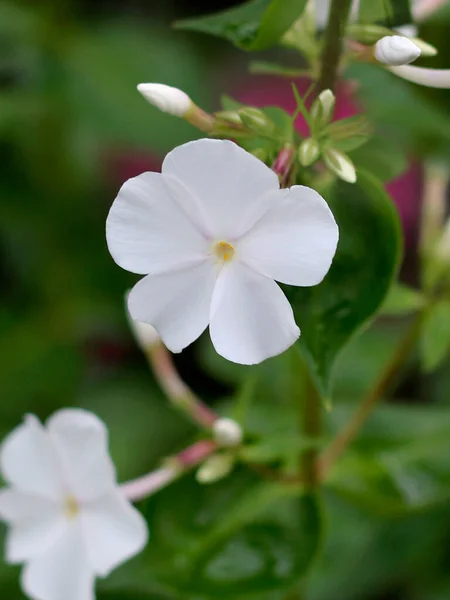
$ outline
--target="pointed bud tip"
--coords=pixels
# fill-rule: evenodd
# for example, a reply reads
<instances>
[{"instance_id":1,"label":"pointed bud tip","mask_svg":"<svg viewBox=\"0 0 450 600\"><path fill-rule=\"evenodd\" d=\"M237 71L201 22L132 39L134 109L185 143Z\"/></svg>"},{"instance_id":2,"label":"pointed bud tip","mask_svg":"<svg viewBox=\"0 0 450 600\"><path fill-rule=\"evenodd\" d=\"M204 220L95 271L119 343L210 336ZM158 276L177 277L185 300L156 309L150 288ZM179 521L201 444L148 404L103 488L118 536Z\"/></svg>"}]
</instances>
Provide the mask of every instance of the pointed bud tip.
<instances>
[{"instance_id":1,"label":"pointed bud tip","mask_svg":"<svg viewBox=\"0 0 450 600\"><path fill-rule=\"evenodd\" d=\"M421 51L419 47L407 37L399 36L393 35L395 36L386 36L382 38L375 44L374 51L374 55L377 60L383 64L394 66L399 66L408 64L420 57Z\"/></svg>"},{"instance_id":2,"label":"pointed bud tip","mask_svg":"<svg viewBox=\"0 0 450 600\"><path fill-rule=\"evenodd\" d=\"M191 106L192 102L188 95L180 89L163 84L155 83L141 83L136 86L138 90L148 102L152 104L162 111L174 116L183 117L187 112Z\"/></svg>"}]
</instances>

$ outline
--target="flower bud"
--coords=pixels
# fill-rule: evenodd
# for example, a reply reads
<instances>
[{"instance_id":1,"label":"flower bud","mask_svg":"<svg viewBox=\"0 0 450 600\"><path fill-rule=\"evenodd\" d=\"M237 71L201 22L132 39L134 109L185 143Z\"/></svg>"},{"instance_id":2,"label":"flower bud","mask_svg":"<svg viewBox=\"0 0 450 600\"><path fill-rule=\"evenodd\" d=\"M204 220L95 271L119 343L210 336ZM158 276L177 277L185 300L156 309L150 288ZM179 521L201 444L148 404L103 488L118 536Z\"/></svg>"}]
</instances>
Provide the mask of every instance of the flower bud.
<instances>
[{"instance_id":1,"label":"flower bud","mask_svg":"<svg viewBox=\"0 0 450 600\"><path fill-rule=\"evenodd\" d=\"M213 427L213 433L214 439L219 446L228 447L233 447L237 446L242 442L243 434L242 429L238 423L232 419L223 417L225 418L220 418L215 421Z\"/></svg>"},{"instance_id":2,"label":"flower bud","mask_svg":"<svg viewBox=\"0 0 450 600\"><path fill-rule=\"evenodd\" d=\"M206 484L213 483L227 476L232 470L234 463L234 459L233 455L226 453L218 453L207 458L197 471L196 478L199 483Z\"/></svg>"},{"instance_id":3,"label":"flower bud","mask_svg":"<svg viewBox=\"0 0 450 600\"><path fill-rule=\"evenodd\" d=\"M335 97L333 93L330 89L328 89L321 92L317 99L313 103L310 114L311 118L311 127L314 132L319 132L329 124L333 115L335 104Z\"/></svg>"},{"instance_id":4,"label":"flower bud","mask_svg":"<svg viewBox=\"0 0 450 600\"><path fill-rule=\"evenodd\" d=\"M257 108L251 107L245 107L238 110L242 122L247 128L252 130L258 133L270 133L274 128L274 124L272 120L261 110Z\"/></svg>"},{"instance_id":5,"label":"flower bud","mask_svg":"<svg viewBox=\"0 0 450 600\"><path fill-rule=\"evenodd\" d=\"M150 325L133 319L130 314L126 306L126 314L128 322L134 338L141 350L145 352L160 343L160 336L154 327ZM125 298L126 302L127 302L129 291L127 291Z\"/></svg>"},{"instance_id":6,"label":"flower bud","mask_svg":"<svg viewBox=\"0 0 450 600\"><path fill-rule=\"evenodd\" d=\"M436 56L438 52L436 48L430 44L426 42L420 38L411 38L411 40L419 49L421 53L420 55L423 57L431 57Z\"/></svg>"},{"instance_id":7,"label":"flower bud","mask_svg":"<svg viewBox=\"0 0 450 600\"><path fill-rule=\"evenodd\" d=\"M376 43L374 49L374 56L381 63L392 66L399 66L408 64L414 61L420 56L421 52L417 45L412 42L409 38L393 35L395 36L385 36Z\"/></svg>"},{"instance_id":8,"label":"flower bud","mask_svg":"<svg viewBox=\"0 0 450 600\"><path fill-rule=\"evenodd\" d=\"M436 251L437 256L441 259L448 263L450 262L450 217L446 222L443 229L441 236L437 244Z\"/></svg>"},{"instance_id":9,"label":"flower bud","mask_svg":"<svg viewBox=\"0 0 450 600\"><path fill-rule=\"evenodd\" d=\"M318 159L320 155L320 146L317 140L313 138L308 138L303 140L299 147L298 152L298 160L302 166L307 167L314 163Z\"/></svg>"},{"instance_id":10,"label":"flower bud","mask_svg":"<svg viewBox=\"0 0 450 600\"><path fill-rule=\"evenodd\" d=\"M349 183L356 183L356 171L354 165L349 157L344 153L334 148L328 147L323 151L323 158L327 167L341 179Z\"/></svg>"},{"instance_id":11,"label":"flower bud","mask_svg":"<svg viewBox=\"0 0 450 600\"><path fill-rule=\"evenodd\" d=\"M237 125L242 125L242 120L240 115L237 110L229 110L225 111L222 111L214 113L215 118L225 122Z\"/></svg>"},{"instance_id":12,"label":"flower bud","mask_svg":"<svg viewBox=\"0 0 450 600\"><path fill-rule=\"evenodd\" d=\"M153 83L142 83L137 86L138 91L142 94L147 101L157 107L163 112L170 114L174 116L182 117L187 113L191 106L192 102L188 95L180 89L163 84Z\"/></svg>"}]
</instances>

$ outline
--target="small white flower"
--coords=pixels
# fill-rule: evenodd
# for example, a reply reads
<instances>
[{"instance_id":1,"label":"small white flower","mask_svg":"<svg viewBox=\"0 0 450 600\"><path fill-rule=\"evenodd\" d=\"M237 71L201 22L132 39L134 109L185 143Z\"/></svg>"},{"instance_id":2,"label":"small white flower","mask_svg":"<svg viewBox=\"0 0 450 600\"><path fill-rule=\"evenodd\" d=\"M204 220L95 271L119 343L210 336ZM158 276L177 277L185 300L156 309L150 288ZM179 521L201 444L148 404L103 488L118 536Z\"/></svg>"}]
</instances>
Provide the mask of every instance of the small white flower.
<instances>
[{"instance_id":1,"label":"small white flower","mask_svg":"<svg viewBox=\"0 0 450 600\"><path fill-rule=\"evenodd\" d=\"M122 187L108 215L106 230L109 249L117 264L132 272L146 275L131 291L128 304L132 318L155 326L165 345L173 352L179 352L199 337L209 325L212 342L218 353L236 363L253 364L280 353L293 344L300 334L290 304L274 280L291 285L312 286L321 282L330 267L338 242L338 229L328 205L316 191L302 185L280 190L277 175L258 159L230 141L203 139L182 145L169 153L164 160L161 174L148 172L129 180Z\"/></svg>"},{"instance_id":2,"label":"small white flower","mask_svg":"<svg viewBox=\"0 0 450 600\"><path fill-rule=\"evenodd\" d=\"M191 106L192 102L188 95L180 89L163 84L153 83L142 83L137 86L138 91L143 95L146 100L162 111L175 116L182 117L187 113Z\"/></svg>"},{"instance_id":3,"label":"small white flower","mask_svg":"<svg viewBox=\"0 0 450 600\"><path fill-rule=\"evenodd\" d=\"M241 426L237 422L232 419L223 417L216 420L213 425L213 429L214 439L218 445L225 447L232 447L237 446L242 442L243 434Z\"/></svg>"},{"instance_id":4,"label":"small white flower","mask_svg":"<svg viewBox=\"0 0 450 600\"><path fill-rule=\"evenodd\" d=\"M379 40L375 45L374 56L380 62L392 66L396 66L405 65L414 61L420 56L421 52L417 45L412 42L409 38L401 36L385 36Z\"/></svg>"},{"instance_id":5,"label":"small white flower","mask_svg":"<svg viewBox=\"0 0 450 600\"><path fill-rule=\"evenodd\" d=\"M6 543L6 560L10 563L24 563L21 580L23 592L35 600L93 600L95 578L107 576L113 569L139 552L145 545L147 538L147 526L139 512L130 505L116 484L114 467L107 450L107 432L102 422L91 413L80 409L66 409L58 412L49 419L45 427L31 415L5 439L0 450L0 462L2 474L9 487L0 491L0 518L10 525Z\"/></svg>"},{"instance_id":6,"label":"small white flower","mask_svg":"<svg viewBox=\"0 0 450 600\"><path fill-rule=\"evenodd\" d=\"M128 322L136 342L142 351L146 351L159 343L160 337L158 333L154 327L146 323L143 323L132 318L130 314L127 305L125 309ZM126 306L128 300L129 290L125 296Z\"/></svg>"}]
</instances>

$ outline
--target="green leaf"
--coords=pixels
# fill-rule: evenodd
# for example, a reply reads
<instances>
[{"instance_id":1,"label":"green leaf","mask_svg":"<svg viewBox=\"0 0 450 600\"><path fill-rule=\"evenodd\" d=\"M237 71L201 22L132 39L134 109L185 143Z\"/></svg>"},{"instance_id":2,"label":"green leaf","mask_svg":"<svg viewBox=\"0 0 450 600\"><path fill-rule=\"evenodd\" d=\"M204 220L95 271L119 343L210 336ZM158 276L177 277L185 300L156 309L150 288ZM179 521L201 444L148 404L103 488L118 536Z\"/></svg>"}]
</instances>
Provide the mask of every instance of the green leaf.
<instances>
[{"instance_id":1,"label":"green leaf","mask_svg":"<svg viewBox=\"0 0 450 600\"><path fill-rule=\"evenodd\" d=\"M442 300L430 306L425 314L423 322L421 340L421 347L422 365L425 371L431 371L437 368L444 360L450 350L450 302L446 300Z\"/></svg>"},{"instance_id":2,"label":"green leaf","mask_svg":"<svg viewBox=\"0 0 450 600\"><path fill-rule=\"evenodd\" d=\"M329 486L353 501L379 513L398 514L426 509L450 500L450 465L447 459L450 451L450 413L449 408L398 406L380 408L366 425L355 442L343 458L336 463L328 480Z\"/></svg>"},{"instance_id":3,"label":"green leaf","mask_svg":"<svg viewBox=\"0 0 450 600\"><path fill-rule=\"evenodd\" d=\"M327 199L339 226L340 236L337 252L330 270L322 283L312 288L287 288L286 292L293 306L296 319L302 332L299 342L309 359L315 376L323 394L329 396L331 371L336 357L355 332L377 312L388 291L399 264L401 241L401 233L397 211L380 182L370 174L359 170L357 183L352 185L340 181Z\"/></svg>"},{"instance_id":4,"label":"green leaf","mask_svg":"<svg viewBox=\"0 0 450 600\"><path fill-rule=\"evenodd\" d=\"M148 511L152 542L147 549L145 560L157 580L190 598L199 596L229 599L288 588L304 574L320 547L323 523L321 506L316 496L302 495L295 488L261 480L249 471L240 469L225 481L208 486L201 486L191 477L185 478L149 501Z\"/></svg>"},{"instance_id":5,"label":"green leaf","mask_svg":"<svg viewBox=\"0 0 450 600\"><path fill-rule=\"evenodd\" d=\"M307 0L250 0L250 1L222 12L176 22L175 28L201 32L227 39L240 48L252 51L265 49L274 45L300 16L304 10Z\"/></svg>"},{"instance_id":6,"label":"green leaf","mask_svg":"<svg viewBox=\"0 0 450 600\"><path fill-rule=\"evenodd\" d=\"M285 66L280 64L267 61L251 61L249 65L249 71L253 74L260 74L273 75L291 78L295 78L310 75L310 70L306 69L301 69Z\"/></svg>"},{"instance_id":7,"label":"green leaf","mask_svg":"<svg viewBox=\"0 0 450 600\"><path fill-rule=\"evenodd\" d=\"M408 0L361 0L359 8L359 21L369 23L377 22L384 23L390 27L407 24L413 22Z\"/></svg>"},{"instance_id":8,"label":"green leaf","mask_svg":"<svg viewBox=\"0 0 450 600\"><path fill-rule=\"evenodd\" d=\"M426 300L423 294L419 291L399 282L394 282L380 310L380 314L388 316L394 316L410 314L419 310L423 307Z\"/></svg>"},{"instance_id":9,"label":"green leaf","mask_svg":"<svg viewBox=\"0 0 450 600\"><path fill-rule=\"evenodd\" d=\"M408 167L408 162L404 154L397 144L390 139L378 135L373 137L361 147L354 151L350 151L349 154L357 169L363 169L369 171L384 182L390 181L401 175Z\"/></svg>"}]
</instances>

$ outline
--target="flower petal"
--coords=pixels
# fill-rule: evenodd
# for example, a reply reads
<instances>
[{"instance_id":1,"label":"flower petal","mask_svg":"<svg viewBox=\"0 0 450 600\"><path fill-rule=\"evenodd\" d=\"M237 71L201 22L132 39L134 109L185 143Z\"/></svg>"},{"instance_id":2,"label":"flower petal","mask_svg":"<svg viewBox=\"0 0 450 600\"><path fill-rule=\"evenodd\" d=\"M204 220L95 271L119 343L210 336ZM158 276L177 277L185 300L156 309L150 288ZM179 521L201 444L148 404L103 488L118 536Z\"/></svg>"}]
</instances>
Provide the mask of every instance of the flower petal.
<instances>
[{"instance_id":1,"label":"flower petal","mask_svg":"<svg viewBox=\"0 0 450 600\"><path fill-rule=\"evenodd\" d=\"M44 551L56 541L63 530L64 523L60 505L50 499L10 489L0 490L0 518L8 522L10 526L6 541L6 560L10 563L18 563L28 560Z\"/></svg>"},{"instance_id":2,"label":"flower petal","mask_svg":"<svg viewBox=\"0 0 450 600\"><path fill-rule=\"evenodd\" d=\"M116 263L126 270L140 274L145 274L162 271L188 260L204 257L207 251L207 243L205 239L188 218L186 214L170 196L160 173L147 172L128 180L121 188L110 210L106 225L106 234L109 250Z\"/></svg>"},{"instance_id":3,"label":"flower petal","mask_svg":"<svg viewBox=\"0 0 450 600\"><path fill-rule=\"evenodd\" d=\"M131 316L136 320L153 325L158 332L166 346L173 352L179 352L198 338L208 325L211 300L213 291L217 278L213 263L208 260L166 273L147 276L137 283L131 291L128 300L128 305Z\"/></svg>"},{"instance_id":4,"label":"flower petal","mask_svg":"<svg viewBox=\"0 0 450 600\"><path fill-rule=\"evenodd\" d=\"M303 186L293 186L283 198L279 198L274 194L267 195L264 199L271 207L238 243L239 255L244 262L260 273L283 283L300 286L312 286L320 283L330 268L336 250L338 239L338 228L332 213L324 199L313 189Z\"/></svg>"},{"instance_id":5,"label":"flower petal","mask_svg":"<svg viewBox=\"0 0 450 600\"><path fill-rule=\"evenodd\" d=\"M94 591L94 585L95 579L93 570L88 561L83 543L81 528L77 521L68 522L66 531L52 547L39 556L31 560L24 568L22 572L21 582L24 593L35 600L95 600Z\"/></svg>"},{"instance_id":6,"label":"flower petal","mask_svg":"<svg viewBox=\"0 0 450 600\"><path fill-rule=\"evenodd\" d=\"M279 186L278 179L274 172L261 161L232 142L227 140L202 139L187 143L172 150L165 158L162 168L163 177L174 193L174 197L179 203L184 202L188 213L195 215L206 227L212 238L233 241L241 235L255 222L260 196L270 190L277 190ZM175 188L172 178L182 183L190 194L185 192L183 197L181 187Z\"/></svg>"},{"instance_id":7,"label":"flower petal","mask_svg":"<svg viewBox=\"0 0 450 600\"><path fill-rule=\"evenodd\" d=\"M223 268L214 291L211 309L210 333L213 345L218 353L229 360L243 364L255 364L284 351L295 342L301 333L294 320L292 308L279 286L271 279L257 273L244 264L234 261L231 265Z\"/></svg>"},{"instance_id":8,"label":"flower petal","mask_svg":"<svg viewBox=\"0 0 450 600\"><path fill-rule=\"evenodd\" d=\"M112 570L142 550L147 542L148 536L147 525L142 515L118 492L104 497L84 507L80 517L83 529L85 542L90 564L94 567L96 574L103 577L108 575Z\"/></svg>"},{"instance_id":9,"label":"flower petal","mask_svg":"<svg viewBox=\"0 0 450 600\"><path fill-rule=\"evenodd\" d=\"M62 496L62 481L57 456L49 436L35 416L26 416L24 423L11 432L4 441L0 449L0 464L3 475L7 482L23 491L37 494L56 499Z\"/></svg>"},{"instance_id":10,"label":"flower petal","mask_svg":"<svg viewBox=\"0 0 450 600\"><path fill-rule=\"evenodd\" d=\"M82 409L64 409L55 413L47 422L47 428L58 452L63 470L63 475L68 493L74 494L79 502L89 501L114 489L116 482L115 468L108 452L108 435L107 430L103 422L93 414Z\"/></svg>"}]
</instances>

